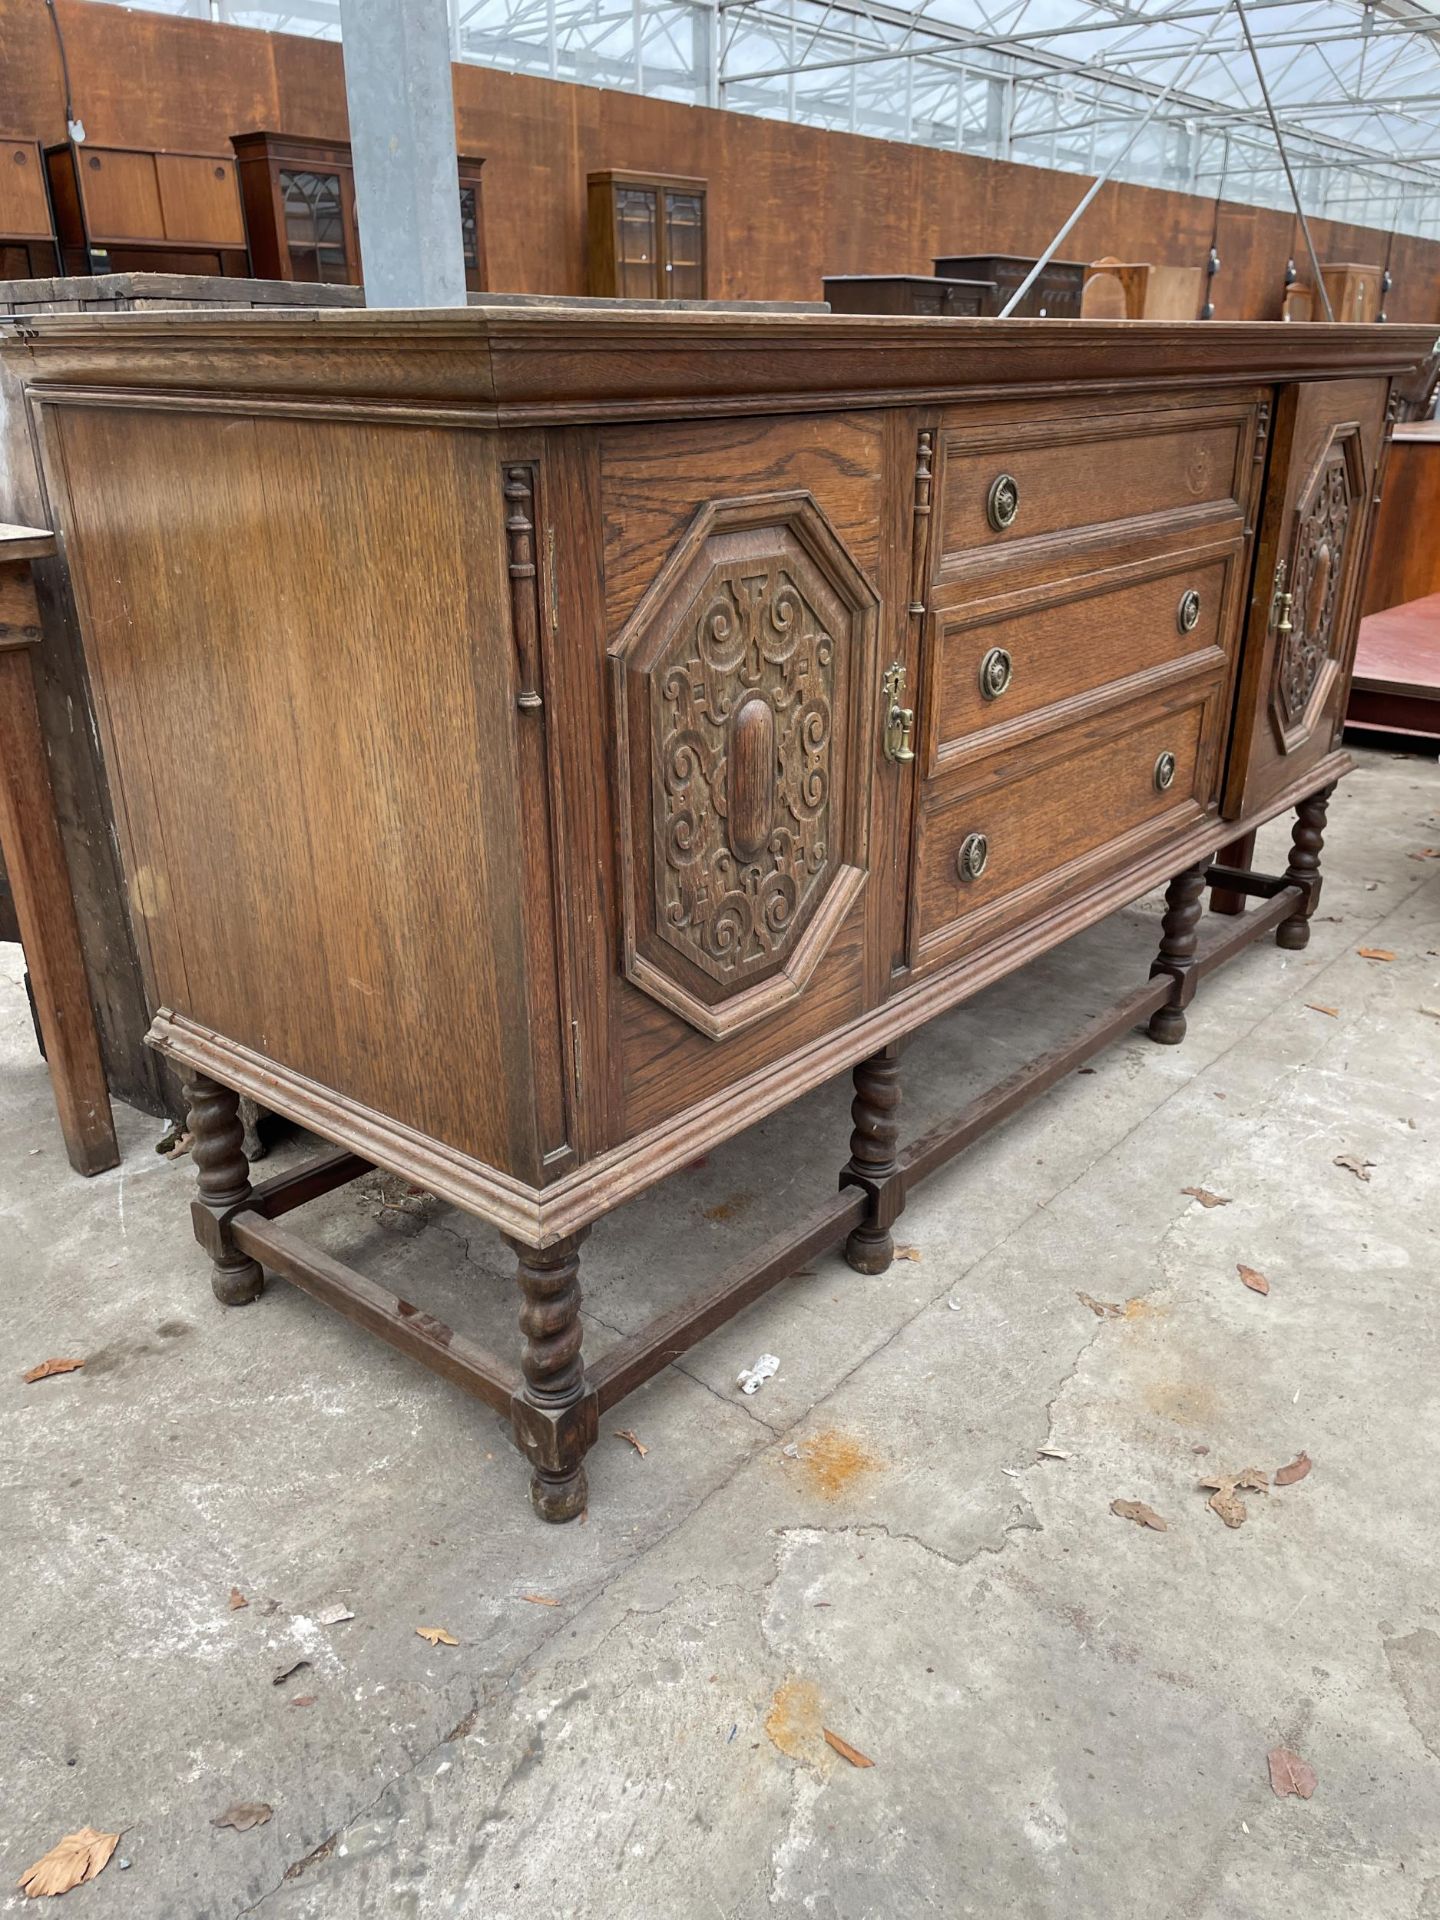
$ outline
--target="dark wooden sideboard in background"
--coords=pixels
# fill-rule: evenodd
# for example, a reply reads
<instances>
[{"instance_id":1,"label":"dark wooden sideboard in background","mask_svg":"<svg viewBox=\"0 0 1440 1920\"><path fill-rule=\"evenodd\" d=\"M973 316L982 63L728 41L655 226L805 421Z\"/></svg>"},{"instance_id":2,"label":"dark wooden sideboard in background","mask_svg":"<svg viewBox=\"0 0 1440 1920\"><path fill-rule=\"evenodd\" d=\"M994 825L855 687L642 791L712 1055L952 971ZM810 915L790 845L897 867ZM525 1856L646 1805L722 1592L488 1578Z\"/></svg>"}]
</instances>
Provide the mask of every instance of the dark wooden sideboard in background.
<instances>
[{"instance_id":1,"label":"dark wooden sideboard in background","mask_svg":"<svg viewBox=\"0 0 1440 1920\"><path fill-rule=\"evenodd\" d=\"M510 1415L546 1519L580 1512L598 1414L808 1257L840 1242L859 1271L883 1270L908 1186L1137 1019L1174 1043L1199 978L1261 931L1301 947L1316 900L1326 795L1349 764L1339 744L1365 556L1392 415L1433 345L1433 329L912 320L479 308L466 313L43 316L3 348L36 420L50 503L70 558L156 1018L152 1041L189 1074L200 1192L193 1215L225 1302L254 1299L266 1268L295 1281ZM579 1245L592 1222L706 1149L844 1068L855 1069L854 1130L839 1192L704 1296L585 1363L580 1346ZM927 1019L1163 880L1168 900L1152 974L1077 1037L909 1148L899 1146L900 1041ZM517 1250L523 1348L518 1369L304 1242L283 1216L376 1164L497 1225ZM313 1128L337 1149L301 1173L251 1190L235 1112L240 1092ZM1219 853L1286 808L1298 815L1287 872L1262 875ZM1261 903L1199 940L1205 887Z\"/></svg>"}]
</instances>

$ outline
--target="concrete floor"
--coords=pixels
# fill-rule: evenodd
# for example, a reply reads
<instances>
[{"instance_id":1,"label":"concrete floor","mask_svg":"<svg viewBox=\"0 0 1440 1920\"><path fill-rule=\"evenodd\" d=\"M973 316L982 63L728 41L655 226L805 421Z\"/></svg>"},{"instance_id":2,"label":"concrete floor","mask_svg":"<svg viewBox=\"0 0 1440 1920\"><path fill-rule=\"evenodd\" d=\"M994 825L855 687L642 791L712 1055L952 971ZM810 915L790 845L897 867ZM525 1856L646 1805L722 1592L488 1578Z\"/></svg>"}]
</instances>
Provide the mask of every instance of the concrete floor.
<instances>
[{"instance_id":1,"label":"concrete floor","mask_svg":"<svg viewBox=\"0 0 1440 1920\"><path fill-rule=\"evenodd\" d=\"M0 949L0 1265L8 1311L1 1340L0 1886L74 1827L125 1828L116 1860L66 1905L94 1920L484 1916L484 1920L1017 1916L1021 1920L1440 1920L1439 1157L1440 886L1440 768L1372 753L1333 804L1325 897L1307 954L1259 945L1203 987L1182 1049L1128 1039L924 1187L901 1226L917 1255L870 1281L827 1258L716 1335L604 1421L587 1524L548 1529L529 1517L522 1466L496 1417L281 1283L244 1311L216 1307L185 1216L192 1168L155 1157L156 1123L122 1110L123 1167L87 1184L68 1173L28 1031L17 949ZM600 1349L830 1187L847 1132L845 1084L828 1087L596 1229L587 1259L588 1347ZM1143 978L1156 933L1148 901L924 1032L908 1056L916 1126ZM373 1182L311 1209L322 1239L484 1339L511 1341L513 1282L497 1237L429 1201L389 1206ZM1194 1484L1206 1469L1275 1468L1305 1449L1315 1469L1226 1529ZM1283 1743L1317 1771L1313 1800L1273 1797L1264 1756ZM268 1801L274 1818L248 1833L210 1824L233 1801ZM84 1371L26 1387L19 1373L51 1355L85 1356ZM1113 1498L1146 1500L1170 1523L1162 1534L1111 1515ZM747 1400L734 1375L767 1350L781 1374ZM875 1761L856 1769L823 1741L824 1726ZM1268 1298L1240 1284L1240 1261L1270 1277ZM1333 1163L1347 1152L1374 1162L1368 1183ZM1284 827L1262 842L1262 861L1283 865ZM443 1626L460 1644L431 1648L418 1626ZM1194 1185L1230 1198L1208 1210L1181 1191ZM327 1628L315 1616L336 1601L356 1617Z\"/></svg>"}]
</instances>

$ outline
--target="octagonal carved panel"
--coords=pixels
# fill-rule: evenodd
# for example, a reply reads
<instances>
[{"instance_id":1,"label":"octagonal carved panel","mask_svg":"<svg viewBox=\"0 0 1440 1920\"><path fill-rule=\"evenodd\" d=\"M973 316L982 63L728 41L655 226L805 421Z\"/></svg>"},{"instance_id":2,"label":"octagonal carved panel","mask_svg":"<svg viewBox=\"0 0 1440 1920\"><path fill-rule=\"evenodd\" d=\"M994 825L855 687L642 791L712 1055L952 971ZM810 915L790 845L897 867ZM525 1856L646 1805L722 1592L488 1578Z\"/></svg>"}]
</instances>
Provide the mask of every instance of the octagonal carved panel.
<instances>
[{"instance_id":1,"label":"octagonal carved panel","mask_svg":"<svg viewBox=\"0 0 1440 1920\"><path fill-rule=\"evenodd\" d=\"M802 991L864 882L866 770L872 747L875 593L810 495L789 493L709 503L699 511L612 649L617 661L626 963L629 978L717 1039L762 1018Z\"/></svg>"},{"instance_id":2,"label":"octagonal carved panel","mask_svg":"<svg viewBox=\"0 0 1440 1920\"><path fill-rule=\"evenodd\" d=\"M1322 711L1340 668L1341 619L1362 524L1363 462L1358 428L1344 425L1331 435L1297 498L1285 564L1288 573L1283 587L1289 594L1289 630L1278 632L1271 697L1272 722L1287 753L1309 738L1317 716Z\"/></svg>"}]
</instances>

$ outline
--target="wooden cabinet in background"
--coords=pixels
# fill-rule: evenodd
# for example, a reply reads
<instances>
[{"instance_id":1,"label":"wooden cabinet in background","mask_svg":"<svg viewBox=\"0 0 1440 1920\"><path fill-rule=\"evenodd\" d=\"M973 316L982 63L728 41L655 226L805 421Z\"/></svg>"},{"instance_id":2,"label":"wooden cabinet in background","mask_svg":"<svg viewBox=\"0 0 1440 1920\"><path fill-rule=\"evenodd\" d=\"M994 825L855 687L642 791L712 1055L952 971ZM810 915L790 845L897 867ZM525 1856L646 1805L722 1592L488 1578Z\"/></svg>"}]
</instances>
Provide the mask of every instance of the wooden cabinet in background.
<instances>
[{"instance_id":1,"label":"wooden cabinet in background","mask_svg":"<svg viewBox=\"0 0 1440 1920\"><path fill-rule=\"evenodd\" d=\"M921 275L849 275L826 277L823 282L824 299L835 313L893 314L940 317L978 317L994 311L995 286L992 282L950 279Z\"/></svg>"},{"instance_id":2,"label":"wooden cabinet in background","mask_svg":"<svg viewBox=\"0 0 1440 1920\"><path fill-rule=\"evenodd\" d=\"M51 275L57 270L58 257L41 148L37 142L3 138L0 142L0 281Z\"/></svg>"},{"instance_id":3,"label":"wooden cabinet in background","mask_svg":"<svg viewBox=\"0 0 1440 1920\"><path fill-rule=\"evenodd\" d=\"M1086 268L1084 262L1049 260L1011 317L1079 318ZM996 285L995 303L985 311L997 315L1035 264L1033 256L986 255L936 257L933 271L938 277L988 280Z\"/></svg>"},{"instance_id":4,"label":"wooden cabinet in background","mask_svg":"<svg viewBox=\"0 0 1440 1920\"><path fill-rule=\"evenodd\" d=\"M27 389L76 587L128 872L148 905L138 932L159 1007L151 1042L190 1075L200 1237L222 1301L253 1300L268 1268L318 1296L509 1416L545 1519L578 1515L602 1413L788 1274L838 1245L858 1272L884 1272L910 1186L1138 1022L1174 1044L1199 979L1264 931L1296 950L1309 938L1329 788L1350 764L1338 744L1365 547L1389 413L1434 346L1434 327L1139 326L771 316L486 308L464 312L35 317L7 357ZM832 1192L733 1271L585 1360L578 1265L586 1229L628 1199L848 1068L856 1083L849 1157ZM1079 1034L901 1147L902 1040L937 1014L1167 881L1158 948ZM523 1346L518 1365L309 1244L284 1215L377 1165L498 1227L516 1252ZM235 1113L242 1093L314 1130L335 1150L252 1191ZM1215 856L1291 806L1299 815L1285 872L1263 875ZM1198 946L1206 885L1260 902Z\"/></svg>"},{"instance_id":5,"label":"wooden cabinet in background","mask_svg":"<svg viewBox=\"0 0 1440 1920\"><path fill-rule=\"evenodd\" d=\"M1378 321L1381 313L1383 268L1376 266L1339 262L1322 263L1321 272L1335 322L1366 323ZM1318 302L1311 318L1324 318L1323 306Z\"/></svg>"},{"instance_id":6,"label":"wooden cabinet in background","mask_svg":"<svg viewBox=\"0 0 1440 1920\"><path fill-rule=\"evenodd\" d=\"M699 300L706 297L706 182L701 179L611 169L588 175L588 290L592 295L629 299Z\"/></svg>"},{"instance_id":7,"label":"wooden cabinet in background","mask_svg":"<svg viewBox=\"0 0 1440 1920\"><path fill-rule=\"evenodd\" d=\"M64 270L71 273L156 270L242 276L250 270L234 159L229 156L96 147L67 142L44 150Z\"/></svg>"},{"instance_id":8,"label":"wooden cabinet in background","mask_svg":"<svg viewBox=\"0 0 1440 1920\"><path fill-rule=\"evenodd\" d=\"M1086 266L1081 305L1082 317L1097 319L1139 319L1146 316L1148 286L1152 270L1149 263L1124 263L1113 257L1105 257Z\"/></svg>"},{"instance_id":9,"label":"wooden cabinet in background","mask_svg":"<svg viewBox=\"0 0 1440 1920\"><path fill-rule=\"evenodd\" d=\"M307 284L360 285L363 272L351 150L348 142L316 140L258 131L233 136L254 265L258 276ZM458 160L458 194L467 292L485 288L484 224L481 191L482 159L462 155Z\"/></svg>"}]
</instances>

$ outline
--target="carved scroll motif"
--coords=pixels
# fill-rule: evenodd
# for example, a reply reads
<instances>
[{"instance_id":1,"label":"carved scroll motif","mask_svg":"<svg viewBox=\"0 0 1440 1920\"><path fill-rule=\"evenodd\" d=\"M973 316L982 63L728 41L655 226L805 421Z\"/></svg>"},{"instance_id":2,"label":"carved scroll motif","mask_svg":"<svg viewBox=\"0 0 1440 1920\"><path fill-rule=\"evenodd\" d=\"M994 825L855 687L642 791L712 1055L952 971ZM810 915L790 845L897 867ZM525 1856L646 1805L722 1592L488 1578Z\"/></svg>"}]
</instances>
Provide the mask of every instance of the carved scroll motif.
<instances>
[{"instance_id":1,"label":"carved scroll motif","mask_svg":"<svg viewBox=\"0 0 1440 1920\"><path fill-rule=\"evenodd\" d=\"M668 941L718 983L728 985L769 967L784 950L825 885L831 861L832 752L835 642L795 575L781 558L758 563L737 561L713 575L706 597L693 609L683 646L655 681L653 698L656 921Z\"/></svg>"},{"instance_id":2,"label":"carved scroll motif","mask_svg":"<svg viewBox=\"0 0 1440 1920\"><path fill-rule=\"evenodd\" d=\"M1354 503L1344 442L1335 442L1329 449L1308 504L1302 508L1294 544L1289 588L1293 597L1290 632L1284 635L1277 662L1277 689L1285 720L1293 727L1302 721L1323 668L1331 657L1347 541Z\"/></svg>"}]
</instances>

